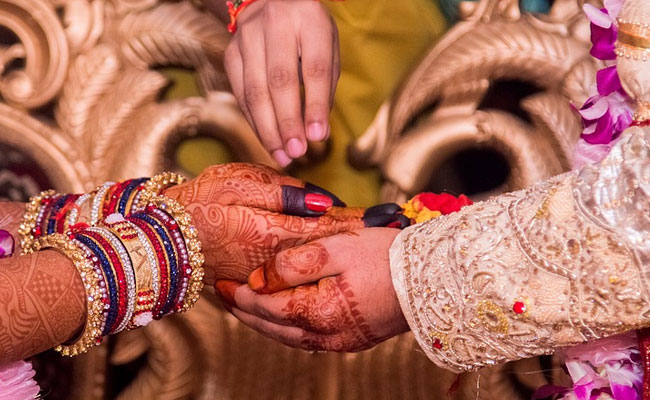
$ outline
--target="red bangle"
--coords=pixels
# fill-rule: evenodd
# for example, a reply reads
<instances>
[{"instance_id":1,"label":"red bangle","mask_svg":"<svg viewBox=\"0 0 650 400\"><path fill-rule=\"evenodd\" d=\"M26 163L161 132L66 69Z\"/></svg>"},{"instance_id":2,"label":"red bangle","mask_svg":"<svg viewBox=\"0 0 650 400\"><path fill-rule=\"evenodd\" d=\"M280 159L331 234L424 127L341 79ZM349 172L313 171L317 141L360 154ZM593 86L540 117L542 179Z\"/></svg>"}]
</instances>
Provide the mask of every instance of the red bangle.
<instances>
[{"instance_id":1,"label":"red bangle","mask_svg":"<svg viewBox=\"0 0 650 400\"><path fill-rule=\"evenodd\" d=\"M236 33L237 27L237 17L247 6L256 1L257 0L236 0L232 1L228 1L226 2L228 9L228 13L230 17L230 21L227 27L228 31L232 34Z\"/></svg>"},{"instance_id":2,"label":"red bangle","mask_svg":"<svg viewBox=\"0 0 650 400\"><path fill-rule=\"evenodd\" d=\"M104 252L106 258L110 261L114 276L116 277L118 294L118 305L116 318L107 331L116 334L115 329L121 324L127 313L127 283L123 265L116 249L100 234L92 231L84 231L83 234L93 240Z\"/></svg>"},{"instance_id":3,"label":"red bangle","mask_svg":"<svg viewBox=\"0 0 650 400\"><path fill-rule=\"evenodd\" d=\"M141 229L152 245L158 260L160 285L160 292L152 310L153 318L157 320L163 317L160 312L165 303L170 291L170 275L167 258L166 258L164 246L159 238L151 227L145 222L131 215L126 218L126 220L136 225L140 229Z\"/></svg>"}]
</instances>

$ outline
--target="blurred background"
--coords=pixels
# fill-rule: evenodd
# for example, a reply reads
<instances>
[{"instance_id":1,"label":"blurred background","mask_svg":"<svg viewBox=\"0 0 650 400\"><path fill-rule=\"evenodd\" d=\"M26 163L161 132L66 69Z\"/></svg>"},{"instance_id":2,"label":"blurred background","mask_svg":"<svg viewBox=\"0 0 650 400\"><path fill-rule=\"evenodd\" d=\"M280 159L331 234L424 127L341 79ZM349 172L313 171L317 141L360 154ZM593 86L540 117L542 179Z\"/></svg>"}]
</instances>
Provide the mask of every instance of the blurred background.
<instances>
[{"instance_id":1,"label":"blurred background","mask_svg":"<svg viewBox=\"0 0 650 400\"><path fill-rule=\"evenodd\" d=\"M313 147L286 172L334 191L350 205L367 206L383 201L402 201L421 191L464 193L478 200L506 191L519 189L572 168L572 149L582 127L571 106L580 106L588 96L596 66L588 55L588 25L580 12L581 0L405 0L350 0L323 2L337 22L341 40L342 71L331 119L331 140ZM0 200L24 201L47 187L70 192L86 192L102 182L174 170L193 176L209 165L235 161L257 162L275 166L247 124L230 93L221 62L229 37L224 25L195 1L133 0L0 0ZM554 358L532 359L497 367L461 378L434 367L418 349L412 337L407 334L360 354L312 354L286 348L254 333L224 312L212 293L206 293L193 312L154 323L142 330L119 335L88 355L68 360L48 352L34 359L45 399L195 399L464 398L500 399L529 398L535 387L562 378Z\"/></svg>"}]
</instances>

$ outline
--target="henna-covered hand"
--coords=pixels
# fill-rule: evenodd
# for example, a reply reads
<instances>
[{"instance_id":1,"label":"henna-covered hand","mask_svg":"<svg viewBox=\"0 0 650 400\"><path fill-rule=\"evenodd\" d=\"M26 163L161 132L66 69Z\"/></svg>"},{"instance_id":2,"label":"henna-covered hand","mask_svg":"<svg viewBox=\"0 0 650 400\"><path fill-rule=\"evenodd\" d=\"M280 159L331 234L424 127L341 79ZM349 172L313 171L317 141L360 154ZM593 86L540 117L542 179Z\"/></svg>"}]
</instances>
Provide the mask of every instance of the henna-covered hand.
<instances>
[{"instance_id":1,"label":"henna-covered hand","mask_svg":"<svg viewBox=\"0 0 650 400\"><path fill-rule=\"evenodd\" d=\"M398 231L386 228L372 228L325 238L281 252L251 274L248 286L229 280L218 281L216 285L217 291L237 318L259 332L290 346L313 350L342 351L358 351L370 348L380 342L409 330L391 282L389 263L389 248Z\"/></svg>"},{"instance_id":2,"label":"henna-covered hand","mask_svg":"<svg viewBox=\"0 0 650 400\"><path fill-rule=\"evenodd\" d=\"M18 256L0 260L0 364L19 360L28 357L71 339L81 327L85 319L85 301L82 281L72 263L63 255L55 251L44 251L25 256Z\"/></svg>"},{"instance_id":3,"label":"henna-covered hand","mask_svg":"<svg viewBox=\"0 0 650 400\"><path fill-rule=\"evenodd\" d=\"M238 163L211 166L196 178L184 184L168 189L164 194L180 201L192 215L206 256L206 272L205 283L211 285L218 279L230 279L245 282L253 269L270 259L281 250L296 246L319 238L368 226L406 226L405 218L395 210L396 205L377 207L368 210L348 208L337 197L321 188L281 174L266 166Z\"/></svg>"}]
</instances>

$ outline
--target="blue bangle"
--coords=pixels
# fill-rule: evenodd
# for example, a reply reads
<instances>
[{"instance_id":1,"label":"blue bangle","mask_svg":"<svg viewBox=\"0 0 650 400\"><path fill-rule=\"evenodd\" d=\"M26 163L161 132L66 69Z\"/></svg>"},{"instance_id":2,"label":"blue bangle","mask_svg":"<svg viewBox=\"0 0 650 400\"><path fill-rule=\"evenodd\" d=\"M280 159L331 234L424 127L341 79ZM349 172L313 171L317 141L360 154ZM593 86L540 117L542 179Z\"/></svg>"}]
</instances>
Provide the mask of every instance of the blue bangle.
<instances>
[{"instance_id":1,"label":"blue bangle","mask_svg":"<svg viewBox=\"0 0 650 400\"><path fill-rule=\"evenodd\" d=\"M107 336L111 331L112 326L117 318L118 308L118 294L117 287L111 266L110 260L107 259L103 251L101 251L98 244L91 238L86 236L81 233L78 233L73 237L90 249L99 260L108 283L108 287L110 302L110 306L102 334L103 336Z\"/></svg>"},{"instance_id":2,"label":"blue bangle","mask_svg":"<svg viewBox=\"0 0 650 400\"><path fill-rule=\"evenodd\" d=\"M148 181L150 178L139 178L134 180L126 187L122 193L118 206L117 212L123 215L127 215L127 211L126 208L128 201L135 190L142 184Z\"/></svg>"}]
</instances>

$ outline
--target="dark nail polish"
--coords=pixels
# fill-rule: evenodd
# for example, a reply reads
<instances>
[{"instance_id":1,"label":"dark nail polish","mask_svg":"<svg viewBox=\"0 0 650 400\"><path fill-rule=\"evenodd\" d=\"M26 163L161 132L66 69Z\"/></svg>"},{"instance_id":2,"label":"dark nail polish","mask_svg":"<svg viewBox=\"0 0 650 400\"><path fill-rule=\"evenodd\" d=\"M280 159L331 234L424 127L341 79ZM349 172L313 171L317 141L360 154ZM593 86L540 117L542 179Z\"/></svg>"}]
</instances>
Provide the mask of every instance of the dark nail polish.
<instances>
[{"instance_id":1,"label":"dark nail polish","mask_svg":"<svg viewBox=\"0 0 650 400\"><path fill-rule=\"evenodd\" d=\"M314 193L319 193L325 195L329 197L333 200L333 205L337 207L346 207L346 204L342 201L335 195L327 190L320 187L311 183L306 183L305 185L305 189L307 192Z\"/></svg>"},{"instance_id":2,"label":"dark nail polish","mask_svg":"<svg viewBox=\"0 0 650 400\"><path fill-rule=\"evenodd\" d=\"M305 188L284 185L286 186L282 186L283 206L283 214L305 217L320 217L332 207L333 200L327 196L321 194L308 192Z\"/></svg>"},{"instance_id":3,"label":"dark nail polish","mask_svg":"<svg viewBox=\"0 0 650 400\"><path fill-rule=\"evenodd\" d=\"M362 219L366 227L384 227L391 223L397 219L392 215L389 215L381 214L383 215L378 215L364 216Z\"/></svg>"},{"instance_id":4,"label":"dark nail polish","mask_svg":"<svg viewBox=\"0 0 650 400\"><path fill-rule=\"evenodd\" d=\"M319 215L307 209L305 203L305 198L306 192L304 188L284 185L286 186L282 186L283 206L283 214L305 217L310 216L317 216Z\"/></svg>"},{"instance_id":5,"label":"dark nail polish","mask_svg":"<svg viewBox=\"0 0 650 400\"><path fill-rule=\"evenodd\" d=\"M402 214L395 214L393 215L375 215L367 217L365 215L362 219L366 227L387 227L400 229L404 229L410 225L410 219L406 217Z\"/></svg>"},{"instance_id":6,"label":"dark nail polish","mask_svg":"<svg viewBox=\"0 0 650 400\"><path fill-rule=\"evenodd\" d=\"M402 211L402 207L395 203L384 203L386 204L381 204L370 207L365 210L364 216L371 217L369 216L384 215L393 215L398 213Z\"/></svg>"},{"instance_id":7,"label":"dark nail polish","mask_svg":"<svg viewBox=\"0 0 650 400\"><path fill-rule=\"evenodd\" d=\"M400 229L404 229L410 226L411 224L411 219L402 214L397 214L396 217L400 224L397 228Z\"/></svg>"}]
</instances>

